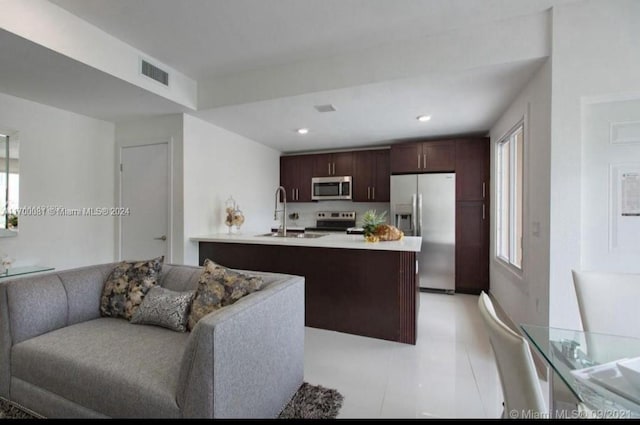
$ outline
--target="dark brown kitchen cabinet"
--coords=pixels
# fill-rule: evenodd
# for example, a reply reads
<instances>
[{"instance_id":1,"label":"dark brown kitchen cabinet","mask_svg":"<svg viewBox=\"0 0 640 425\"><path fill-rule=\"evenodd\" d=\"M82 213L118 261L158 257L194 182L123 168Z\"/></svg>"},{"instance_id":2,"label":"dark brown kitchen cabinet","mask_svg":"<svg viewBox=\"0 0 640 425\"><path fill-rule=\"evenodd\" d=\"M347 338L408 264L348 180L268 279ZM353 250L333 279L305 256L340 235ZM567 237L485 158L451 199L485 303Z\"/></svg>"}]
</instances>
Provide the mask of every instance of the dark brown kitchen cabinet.
<instances>
[{"instance_id":1,"label":"dark brown kitchen cabinet","mask_svg":"<svg viewBox=\"0 0 640 425\"><path fill-rule=\"evenodd\" d=\"M434 172L450 172L455 170L456 160L456 147L455 140L446 140L444 141L435 141L417 142L405 144L392 145L391 150L391 174L397 174L419 173Z\"/></svg>"},{"instance_id":2,"label":"dark brown kitchen cabinet","mask_svg":"<svg viewBox=\"0 0 640 425\"><path fill-rule=\"evenodd\" d=\"M351 176L353 172L353 165L352 167L353 156L353 152L338 152L340 153L319 154L311 155L314 159L313 177L345 176Z\"/></svg>"},{"instance_id":3,"label":"dark brown kitchen cabinet","mask_svg":"<svg viewBox=\"0 0 640 425\"><path fill-rule=\"evenodd\" d=\"M389 165L390 157L390 151L386 149L382 150L357 151L353 153L354 157L353 164L353 201L358 202L390 202L390 169Z\"/></svg>"},{"instance_id":4,"label":"dark brown kitchen cabinet","mask_svg":"<svg viewBox=\"0 0 640 425\"><path fill-rule=\"evenodd\" d=\"M489 140L486 138L477 138L473 139L464 139L456 141L456 201L484 201L488 194L489 162Z\"/></svg>"},{"instance_id":5,"label":"dark brown kitchen cabinet","mask_svg":"<svg viewBox=\"0 0 640 425\"><path fill-rule=\"evenodd\" d=\"M455 292L476 294L489 289L489 245L488 240L489 234L488 203L481 201L457 201L456 205L455 274Z\"/></svg>"},{"instance_id":6,"label":"dark brown kitchen cabinet","mask_svg":"<svg viewBox=\"0 0 640 425\"><path fill-rule=\"evenodd\" d=\"M478 294L482 291L489 291L489 286L489 181L490 173L489 166L490 158L489 145L489 138L473 138L471 139L461 139L456 141L456 258L456 292Z\"/></svg>"},{"instance_id":7,"label":"dark brown kitchen cabinet","mask_svg":"<svg viewBox=\"0 0 640 425\"><path fill-rule=\"evenodd\" d=\"M280 158L280 184L285 188L287 195L287 202L311 202L311 180L313 172L314 158L309 155L299 155L295 156L284 156Z\"/></svg>"}]
</instances>

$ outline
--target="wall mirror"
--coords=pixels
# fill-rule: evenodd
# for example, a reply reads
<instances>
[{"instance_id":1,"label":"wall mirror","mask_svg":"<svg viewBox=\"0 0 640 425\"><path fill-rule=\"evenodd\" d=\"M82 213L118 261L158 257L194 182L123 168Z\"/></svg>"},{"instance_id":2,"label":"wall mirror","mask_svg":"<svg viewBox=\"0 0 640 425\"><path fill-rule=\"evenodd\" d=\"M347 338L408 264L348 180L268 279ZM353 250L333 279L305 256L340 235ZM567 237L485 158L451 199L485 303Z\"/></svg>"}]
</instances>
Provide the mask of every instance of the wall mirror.
<instances>
[{"instance_id":1,"label":"wall mirror","mask_svg":"<svg viewBox=\"0 0 640 425\"><path fill-rule=\"evenodd\" d=\"M0 132L0 196L2 203L0 206L2 214L0 217L0 237L6 237L17 236L19 224L19 218L17 211L19 204L19 138L17 133Z\"/></svg>"}]
</instances>

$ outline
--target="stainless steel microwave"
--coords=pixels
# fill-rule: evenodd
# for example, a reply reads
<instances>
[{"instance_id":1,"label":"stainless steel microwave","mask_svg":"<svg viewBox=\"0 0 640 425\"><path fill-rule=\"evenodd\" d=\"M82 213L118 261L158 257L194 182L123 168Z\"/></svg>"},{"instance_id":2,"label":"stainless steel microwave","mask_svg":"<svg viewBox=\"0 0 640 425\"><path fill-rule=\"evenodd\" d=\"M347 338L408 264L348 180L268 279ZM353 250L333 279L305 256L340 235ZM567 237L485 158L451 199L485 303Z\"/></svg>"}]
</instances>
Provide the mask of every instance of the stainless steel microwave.
<instances>
[{"instance_id":1,"label":"stainless steel microwave","mask_svg":"<svg viewBox=\"0 0 640 425\"><path fill-rule=\"evenodd\" d=\"M331 177L316 177L312 178L312 200L352 200L352 180L351 176L333 176Z\"/></svg>"}]
</instances>

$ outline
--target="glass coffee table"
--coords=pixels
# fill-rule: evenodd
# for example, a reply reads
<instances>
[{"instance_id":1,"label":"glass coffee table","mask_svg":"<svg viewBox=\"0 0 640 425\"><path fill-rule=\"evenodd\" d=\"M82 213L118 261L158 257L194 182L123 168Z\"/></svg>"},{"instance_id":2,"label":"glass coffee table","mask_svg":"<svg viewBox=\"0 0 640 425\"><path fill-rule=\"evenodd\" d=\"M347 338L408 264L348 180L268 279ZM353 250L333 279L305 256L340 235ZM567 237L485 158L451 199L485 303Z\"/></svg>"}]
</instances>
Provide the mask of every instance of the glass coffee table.
<instances>
[{"instance_id":1,"label":"glass coffee table","mask_svg":"<svg viewBox=\"0 0 640 425\"><path fill-rule=\"evenodd\" d=\"M5 269L5 271L0 274L0 279L5 279L13 277L17 277L28 274L37 273L55 270L56 269L52 267L42 266L24 266L22 267L16 267Z\"/></svg>"}]
</instances>

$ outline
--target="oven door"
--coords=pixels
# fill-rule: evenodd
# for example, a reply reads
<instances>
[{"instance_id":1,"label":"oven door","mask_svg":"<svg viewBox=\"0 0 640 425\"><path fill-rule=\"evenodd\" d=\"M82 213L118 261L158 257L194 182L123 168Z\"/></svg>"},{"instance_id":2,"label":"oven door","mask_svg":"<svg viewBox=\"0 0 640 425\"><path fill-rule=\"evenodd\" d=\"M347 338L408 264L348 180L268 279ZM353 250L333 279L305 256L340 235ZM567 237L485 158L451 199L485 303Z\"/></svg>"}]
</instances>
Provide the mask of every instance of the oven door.
<instances>
[{"instance_id":1,"label":"oven door","mask_svg":"<svg viewBox=\"0 0 640 425\"><path fill-rule=\"evenodd\" d=\"M312 178L312 200L348 200L352 199L351 180L351 176L345 176L341 177L320 177Z\"/></svg>"}]
</instances>

